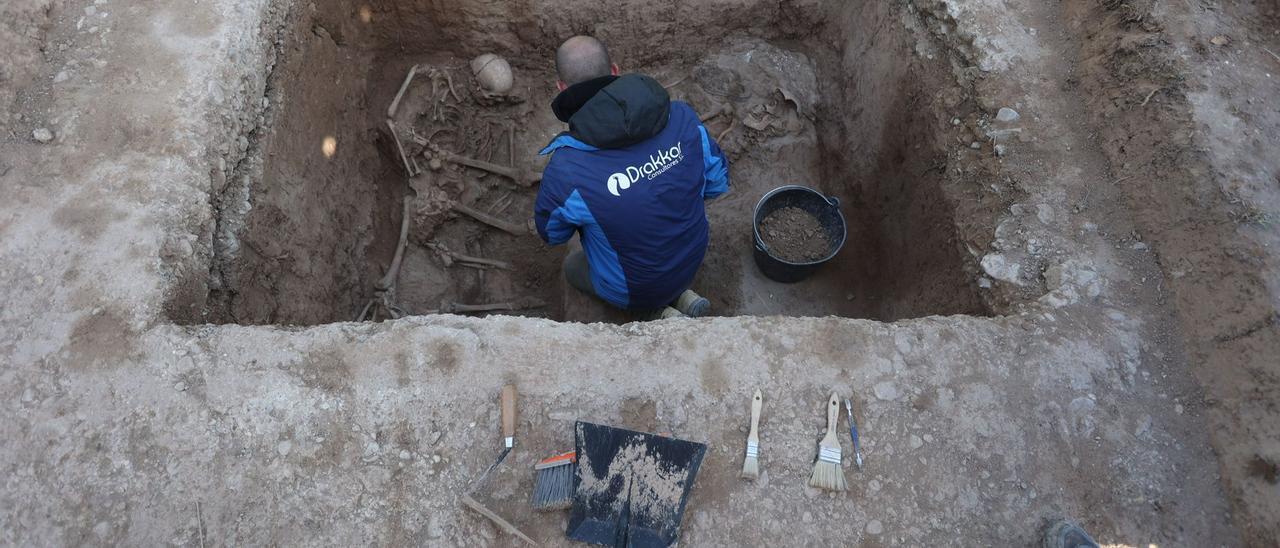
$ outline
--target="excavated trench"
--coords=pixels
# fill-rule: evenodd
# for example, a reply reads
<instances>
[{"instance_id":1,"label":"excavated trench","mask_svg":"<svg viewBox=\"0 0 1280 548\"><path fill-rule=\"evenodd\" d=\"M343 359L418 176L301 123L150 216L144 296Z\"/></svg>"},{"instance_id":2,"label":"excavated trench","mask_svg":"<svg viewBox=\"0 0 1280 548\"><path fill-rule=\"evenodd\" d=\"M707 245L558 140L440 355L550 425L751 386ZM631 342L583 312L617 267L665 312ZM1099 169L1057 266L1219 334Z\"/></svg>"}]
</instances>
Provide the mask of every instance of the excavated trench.
<instances>
[{"instance_id":1,"label":"excavated trench","mask_svg":"<svg viewBox=\"0 0 1280 548\"><path fill-rule=\"evenodd\" d=\"M553 52L560 40L585 32L604 39L624 71L645 72L668 84L671 94L705 114L730 105L734 111L706 122L731 159L732 192L708 206L713 241L694 288L711 299L715 315L831 315L888 320L939 314L986 314L974 266L957 234L957 209L947 200L942 137L948 117L918 107L951 82L945 63L919 57L901 5L893 3L736 2L716 10L667 1L589 2L374 1L364 5L330 0L294 7L270 82L271 116L247 148L256 168L243 172L244 191L213 196L222 236L213 260L204 315L189 322L305 325L389 316L374 287L392 263L404 211L411 217L398 282L385 300L400 314L426 314L477 305L516 305L503 312L572 321L626 321L630 318L572 292L558 273L566 249L544 247L535 235L511 235L458 212L455 203L521 227L530 217L536 187L440 158L452 153L535 172L545 163L535 153L563 128L547 108L554 94ZM850 229L843 253L811 280L789 286L768 281L758 272L751 258L751 209L766 191L785 184L802 184L841 198ZM508 97L488 97L478 89L467 61L487 51L503 55L514 68L516 86ZM388 125L388 108L414 66L415 74Z\"/></svg>"}]
</instances>

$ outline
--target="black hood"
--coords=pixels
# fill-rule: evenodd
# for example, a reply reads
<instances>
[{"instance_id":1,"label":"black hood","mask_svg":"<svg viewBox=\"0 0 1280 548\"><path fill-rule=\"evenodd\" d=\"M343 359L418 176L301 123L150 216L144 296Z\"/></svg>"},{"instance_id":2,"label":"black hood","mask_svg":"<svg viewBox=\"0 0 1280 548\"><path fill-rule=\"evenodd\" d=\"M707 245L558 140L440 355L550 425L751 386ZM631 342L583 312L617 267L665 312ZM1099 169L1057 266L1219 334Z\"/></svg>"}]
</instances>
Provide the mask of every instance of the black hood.
<instances>
[{"instance_id":1,"label":"black hood","mask_svg":"<svg viewBox=\"0 0 1280 548\"><path fill-rule=\"evenodd\" d=\"M661 132L668 124L670 109L670 96L661 84L648 76L633 74L622 76L607 76L576 84L559 94L552 103L552 108L558 119L569 124L571 136L583 142L602 149L622 148L646 140Z\"/></svg>"}]
</instances>

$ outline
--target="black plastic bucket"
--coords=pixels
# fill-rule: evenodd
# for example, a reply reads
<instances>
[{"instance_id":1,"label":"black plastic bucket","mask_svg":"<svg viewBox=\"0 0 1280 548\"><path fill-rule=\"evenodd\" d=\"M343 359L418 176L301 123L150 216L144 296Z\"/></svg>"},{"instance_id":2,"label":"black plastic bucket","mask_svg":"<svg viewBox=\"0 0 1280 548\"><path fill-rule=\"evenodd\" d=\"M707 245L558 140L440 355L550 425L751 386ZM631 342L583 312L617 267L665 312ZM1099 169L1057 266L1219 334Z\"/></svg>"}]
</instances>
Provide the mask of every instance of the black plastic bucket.
<instances>
[{"instance_id":1,"label":"black plastic bucket","mask_svg":"<svg viewBox=\"0 0 1280 548\"><path fill-rule=\"evenodd\" d=\"M756 264L765 276L775 281L785 283L795 283L807 278L820 266L834 257L842 249L847 237L846 221L839 207L840 203L837 198L825 196L815 190L802 186L790 185L777 188L764 195L755 208L753 223L754 257ZM774 255L769 251L760 234L760 224L772 212L785 207L796 207L813 215L826 232L827 238L831 243L830 251L821 259L803 263L790 262Z\"/></svg>"}]
</instances>

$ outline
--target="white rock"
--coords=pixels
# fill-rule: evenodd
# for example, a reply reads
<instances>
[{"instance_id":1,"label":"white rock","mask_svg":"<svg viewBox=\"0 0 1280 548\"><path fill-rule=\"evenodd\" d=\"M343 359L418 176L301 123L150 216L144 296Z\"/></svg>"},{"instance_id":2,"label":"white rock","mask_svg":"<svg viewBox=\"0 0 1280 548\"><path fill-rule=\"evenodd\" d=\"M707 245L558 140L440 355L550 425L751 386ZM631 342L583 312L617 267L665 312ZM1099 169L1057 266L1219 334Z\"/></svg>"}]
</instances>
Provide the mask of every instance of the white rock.
<instances>
[{"instance_id":1,"label":"white rock","mask_svg":"<svg viewBox=\"0 0 1280 548\"><path fill-rule=\"evenodd\" d=\"M367 457L374 456L380 451L380 447L378 443L374 441L369 441L366 445L364 449L364 455L367 459Z\"/></svg>"},{"instance_id":2,"label":"white rock","mask_svg":"<svg viewBox=\"0 0 1280 548\"><path fill-rule=\"evenodd\" d=\"M883 524L878 520L871 520L866 527L866 533L873 535L880 535L883 531Z\"/></svg>"},{"instance_id":3,"label":"white rock","mask_svg":"<svg viewBox=\"0 0 1280 548\"><path fill-rule=\"evenodd\" d=\"M66 81L69 77L68 71L62 70L57 73L53 79L53 83L60 83Z\"/></svg>"},{"instance_id":4,"label":"white rock","mask_svg":"<svg viewBox=\"0 0 1280 548\"><path fill-rule=\"evenodd\" d=\"M1003 281L1020 285L1024 283L1020 280L1021 273L1021 264L1010 260L1005 256L1001 254L988 254L982 258L981 263L982 269L991 277Z\"/></svg>"},{"instance_id":5,"label":"white rock","mask_svg":"<svg viewBox=\"0 0 1280 548\"><path fill-rule=\"evenodd\" d=\"M174 389L177 391L182 392L186 391L188 387L186 383L181 380L174 385Z\"/></svg>"},{"instance_id":6,"label":"white rock","mask_svg":"<svg viewBox=\"0 0 1280 548\"><path fill-rule=\"evenodd\" d=\"M981 145L979 142L975 141L970 144L970 148L975 150L979 150L981 149Z\"/></svg>"},{"instance_id":7,"label":"white rock","mask_svg":"<svg viewBox=\"0 0 1280 548\"><path fill-rule=\"evenodd\" d=\"M924 442L919 436L913 434L909 438L909 445L911 449L918 449L923 446Z\"/></svg>"},{"instance_id":8,"label":"white rock","mask_svg":"<svg viewBox=\"0 0 1280 548\"><path fill-rule=\"evenodd\" d=\"M997 112L996 119L998 121L1007 123L1016 121L1020 119L1019 113L1011 108L1003 107Z\"/></svg>"},{"instance_id":9,"label":"white rock","mask_svg":"<svg viewBox=\"0 0 1280 548\"><path fill-rule=\"evenodd\" d=\"M802 515L802 522L807 523L813 523L814 518L811 512L806 511Z\"/></svg>"},{"instance_id":10,"label":"white rock","mask_svg":"<svg viewBox=\"0 0 1280 548\"><path fill-rule=\"evenodd\" d=\"M290 440L283 440L278 443L276 448L278 454L282 457L286 457L290 453L292 448L292 444Z\"/></svg>"},{"instance_id":11,"label":"white rock","mask_svg":"<svg viewBox=\"0 0 1280 548\"><path fill-rule=\"evenodd\" d=\"M873 386L873 392L878 399L890 401L897 399L899 395L898 391L893 383L888 381L878 383Z\"/></svg>"},{"instance_id":12,"label":"white rock","mask_svg":"<svg viewBox=\"0 0 1280 548\"><path fill-rule=\"evenodd\" d=\"M881 490L881 485L879 481L873 479L868 482L868 486L871 491L875 492Z\"/></svg>"},{"instance_id":13,"label":"white rock","mask_svg":"<svg viewBox=\"0 0 1280 548\"><path fill-rule=\"evenodd\" d=\"M994 146L994 150L995 154L999 157L1004 157L1007 153L1007 148L1003 144L998 144Z\"/></svg>"},{"instance_id":14,"label":"white rock","mask_svg":"<svg viewBox=\"0 0 1280 548\"><path fill-rule=\"evenodd\" d=\"M399 453L399 459L408 461L411 457L411 453L407 450L401 450Z\"/></svg>"},{"instance_id":15,"label":"white rock","mask_svg":"<svg viewBox=\"0 0 1280 548\"><path fill-rule=\"evenodd\" d=\"M40 143L48 143L52 141L55 136L53 132L46 128L38 128L31 133L34 140Z\"/></svg>"}]
</instances>

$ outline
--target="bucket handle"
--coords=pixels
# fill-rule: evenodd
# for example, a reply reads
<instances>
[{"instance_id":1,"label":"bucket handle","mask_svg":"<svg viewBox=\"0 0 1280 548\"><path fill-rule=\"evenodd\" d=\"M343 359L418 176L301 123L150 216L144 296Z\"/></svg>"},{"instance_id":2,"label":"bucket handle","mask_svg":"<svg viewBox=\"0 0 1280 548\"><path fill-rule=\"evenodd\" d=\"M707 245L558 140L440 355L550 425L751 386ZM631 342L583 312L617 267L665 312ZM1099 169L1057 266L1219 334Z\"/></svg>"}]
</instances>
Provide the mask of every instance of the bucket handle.
<instances>
[{"instance_id":1,"label":"bucket handle","mask_svg":"<svg viewBox=\"0 0 1280 548\"><path fill-rule=\"evenodd\" d=\"M834 196L828 196L824 199L832 206L838 208L840 207L841 203L839 198L833 195Z\"/></svg>"}]
</instances>

